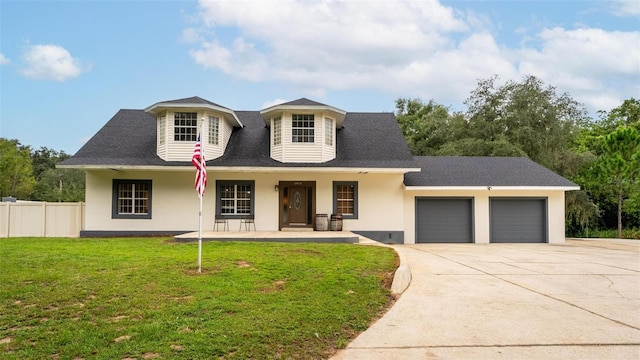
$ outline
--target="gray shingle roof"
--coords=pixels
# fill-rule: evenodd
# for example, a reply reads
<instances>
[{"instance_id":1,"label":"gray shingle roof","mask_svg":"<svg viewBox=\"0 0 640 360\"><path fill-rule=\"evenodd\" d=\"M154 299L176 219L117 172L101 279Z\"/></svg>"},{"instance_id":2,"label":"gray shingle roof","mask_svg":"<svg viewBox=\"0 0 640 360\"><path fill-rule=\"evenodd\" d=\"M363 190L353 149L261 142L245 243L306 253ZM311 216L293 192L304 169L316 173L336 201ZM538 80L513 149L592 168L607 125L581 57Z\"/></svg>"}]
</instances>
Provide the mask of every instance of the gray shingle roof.
<instances>
[{"instance_id":1,"label":"gray shingle roof","mask_svg":"<svg viewBox=\"0 0 640 360\"><path fill-rule=\"evenodd\" d=\"M72 157L60 163L60 165L161 165L165 163L156 154L156 122L154 117L141 110L120 110Z\"/></svg>"},{"instance_id":2,"label":"gray shingle roof","mask_svg":"<svg viewBox=\"0 0 640 360\"><path fill-rule=\"evenodd\" d=\"M325 163L293 163L284 164L270 158L270 137L269 130L258 111L235 111L245 128L234 128L232 135L224 155L217 159L207 161L208 166L304 167L349 167L372 168L417 168L395 118L392 113L347 113L343 128L336 132L337 158ZM101 129L73 156L60 164L65 166L84 165L112 165L116 166L145 165L174 166L179 165L190 166L190 162L168 162L161 159L156 155L156 119L142 110L121 110Z\"/></svg>"},{"instance_id":3,"label":"gray shingle roof","mask_svg":"<svg viewBox=\"0 0 640 360\"><path fill-rule=\"evenodd\" d=\"M159 102L159 104L206 104L211 105L222 108L229 109L223 106L201 98L197 96L193 97L164 101Z\"/></svg>"},{"instance_id":4,"label":"gray shingle roof","mask_svg":"<svg viewBox=\"0 0 640 360\"><path fill-rule=\"evenodd\" d=\"M305 106L328 106L328 105L321 103L305 98L302 98L288 102L280 104L278 105L286 105Z\"/></svg>"},{"instance_id":5,"label":"gray shingle roof","mask_svg":"<svg viewBox=\"0 0 640 360\"><path fill-rule=\"evenodd\" d=\"M406 173L404 182L406 186L542 186L565 187L576 187L576 184L551 171L527 158L519 157L474 157L427 156L423 157L415 157L416 163L423 170L419 173Z\"/></svg>"}]
</instances>

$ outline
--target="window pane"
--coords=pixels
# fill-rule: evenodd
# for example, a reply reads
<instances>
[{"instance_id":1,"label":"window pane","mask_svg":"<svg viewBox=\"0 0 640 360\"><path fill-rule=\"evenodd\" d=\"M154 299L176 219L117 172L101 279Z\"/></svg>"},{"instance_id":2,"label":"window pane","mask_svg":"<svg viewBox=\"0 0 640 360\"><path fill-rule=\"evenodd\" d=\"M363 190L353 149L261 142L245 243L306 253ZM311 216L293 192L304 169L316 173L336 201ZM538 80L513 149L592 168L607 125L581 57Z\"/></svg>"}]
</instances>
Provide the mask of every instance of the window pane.
<instances>
[{"instance_id":1,"label":"window pane","mask_svg":"<svg viewBox=\"0 0 640 360\"><path fill-rule=\"evenodd\" d=\"M292 142L297 143L313 143L314 141L315 128L314 115L312 114L300 115L302 114L292 114Z\"/></svg>"},{"instance_id":2,"label":"window pane","mask_svg":"<svg viewBox=\"0 0 640 360\"><path fill-rule=\"evenodd\" d=\"M244 183L242 184L219 184L220 202L220 214L227 215L247 215L251 214L252 206L252 185Z\"/></svg>"},{"instance_id":3,"label":"window pane","mask_svg":"<svg viewBox=\"0 0 640 360\"><path fill-rule=\"evenodd\" d=\"M219 143L219 117L209 116L209 144L218 145Z\"/></svg>"},{"instance_id":4,"label":"window pane","mask_svg":"<svg viewBox=\"0 0 640 360\"><path fill-rule=\"evenodd\" d=\"M282 131L281 118L279 117L274 119L273 140L274 145L280 145L281 143L281 135Z\"/></svg>"},{"instance_id":5,"label":"window pane","mask_svg":"<svg viewBox=\"0 0 640 360\"><path fill-rule=\"evenodd\" d=\"M185 112L176 112L174 115L174 141L196 141L197 137L197 113Z\"/></svg>"},{"instance_id":6,"label":"window pane","mask_svg":"<svg viewBox=\"0 0 640 360\"><path fill-rule=\"evenodd\" d=\"M149 213L149 188L147 184L143 183L120 183L118 186L118 197L117 214L126 214L145 215Z\"/></svg>"},{"instance_id":7,"label":"window pane","mask_svg":"<svg viewBox=\"0 0 640 360\"><path fill-rule=\"evenodd\" d=\"M354 215L354 209L355 189L354 185L337 185L336 190L336 198L337 212L346 215Z\"/></svg>"}]
</instances>

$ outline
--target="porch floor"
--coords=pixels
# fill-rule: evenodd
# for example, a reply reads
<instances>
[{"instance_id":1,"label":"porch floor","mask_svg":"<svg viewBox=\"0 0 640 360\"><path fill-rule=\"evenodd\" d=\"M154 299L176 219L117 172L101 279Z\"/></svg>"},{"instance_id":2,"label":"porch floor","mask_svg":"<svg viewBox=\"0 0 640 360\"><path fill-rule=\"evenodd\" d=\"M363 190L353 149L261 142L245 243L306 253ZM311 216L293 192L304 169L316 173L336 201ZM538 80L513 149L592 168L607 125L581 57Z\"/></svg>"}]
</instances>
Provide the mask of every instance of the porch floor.
<instances>
[{"instance_id":1,"label":"porch floor","mask_svg":"<svg viewBox=\"0 0 640 360\"><path fill-rule=\"evenodd\" d=\"M267 242L304 242L327 243L358 243L360 236L348 231L202 231L202 241L244 241ZM177 235L173 239L178 242L189 242L198 240L198 231Z\"/></svg>"}]
</instances>

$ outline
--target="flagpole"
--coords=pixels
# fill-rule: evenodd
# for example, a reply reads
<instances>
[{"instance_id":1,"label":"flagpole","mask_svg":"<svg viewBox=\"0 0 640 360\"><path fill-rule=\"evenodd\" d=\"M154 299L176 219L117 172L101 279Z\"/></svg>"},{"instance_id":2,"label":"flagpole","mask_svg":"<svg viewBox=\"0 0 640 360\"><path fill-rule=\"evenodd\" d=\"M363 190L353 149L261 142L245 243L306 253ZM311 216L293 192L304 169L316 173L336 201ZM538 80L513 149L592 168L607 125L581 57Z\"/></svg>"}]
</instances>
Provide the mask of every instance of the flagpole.
<instances>
[{"instance_id":1,"label":"flagpole","mask_svg":"<svg viewBox=\"0 0 640 360\"><path fill-rule=\"evenodd\" d=\"M203 221L202 216L203 200L203 196L199 195L199 219L198 250L198 273L201 273L201 265L202 245L202 223Z\"/></svg>"},{"instance_id":2,"label":"flagpole","mask_svg":"<svg viewBox=\"0 0 640 360\"><path fill-rule=\"evenodd\" d=\"M199 191L199 218L198 241L198 273L201 273L201 268L202 246L202 228L203 218L202 214L203 210L203 194ZM201 130L199 140L200 138L200 142L201 160L204 155L204 142L202 139L204 128L204 118L202 118Z\"/></svg>"}]
</instances>

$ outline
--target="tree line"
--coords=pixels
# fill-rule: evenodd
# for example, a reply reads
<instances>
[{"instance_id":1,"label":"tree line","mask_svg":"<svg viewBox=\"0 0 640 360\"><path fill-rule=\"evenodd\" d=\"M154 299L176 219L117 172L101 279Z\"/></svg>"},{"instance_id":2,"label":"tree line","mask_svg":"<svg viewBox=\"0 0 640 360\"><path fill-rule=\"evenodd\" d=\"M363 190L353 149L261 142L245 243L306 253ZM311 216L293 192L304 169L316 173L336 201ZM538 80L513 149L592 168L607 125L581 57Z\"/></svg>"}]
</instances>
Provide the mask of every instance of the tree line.
<instances>
[{"instance_id":1,"label":"tree line","mask_svg":"<svg viewBox=\"0 0 640 360\"><path fill-rule=\"evenodd\" d=\"M498 76L480 80L465 102L467 111L451 112L450 108L431 100L401 98L396 101L396 116L413 155L486 156L524 156L573 181L581 187L581 191L571 191L566 193L567 232L571 235L584 235L590 226L605 229L617 229L617 236L622 238L622 229L640 228L640 100L629 98L616 108L598 112L599 119L592 119L583 106L566 93L562 93L533 76L526 76L519 81L510 80L500 86Z\"/></svg>"},{"instance_id":2,"label":"tree line","mask_svg":"<svg viewBox=\"0 0 640 360\"><path fill-rule=\"evenodd\" d=\"M75 169L56 169L55 164L71 156L62 151L57 151L44 147L34 150L29 146L23 145L16 139L0 138L0 197L12 197L22 200L47 201L53 202L64 201L84 201L85 181L84 171Z\"/></svg>"}]
</instances>

